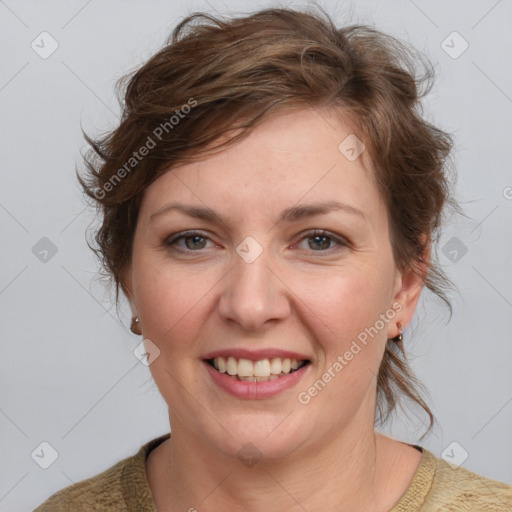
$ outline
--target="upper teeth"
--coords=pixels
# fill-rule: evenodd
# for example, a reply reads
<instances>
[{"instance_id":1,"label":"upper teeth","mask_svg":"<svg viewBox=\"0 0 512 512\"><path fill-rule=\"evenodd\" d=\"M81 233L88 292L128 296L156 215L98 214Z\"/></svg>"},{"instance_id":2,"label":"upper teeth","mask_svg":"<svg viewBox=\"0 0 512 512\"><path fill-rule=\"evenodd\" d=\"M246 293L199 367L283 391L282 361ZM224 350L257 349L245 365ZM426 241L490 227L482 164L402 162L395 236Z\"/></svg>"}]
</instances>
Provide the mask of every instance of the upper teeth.
<instances>
[{"instance_id":1,"label":"upper teeth","mask_svg":"<svg viewBox=\"0 0 512 512\"><path fill-rule=\"evenodd\" d=\"M268 377L271 375L278 375L282 373L288 374L293 370L298 369L302 362L296 359L284 358L280 358L264 359L256 361L252 361L247 359L237 359L233 357L217 357L213 359L213 364L216 369L222 373L227 373L232 376L237 375L240 377Z\"/></svg>"}]
</instances>

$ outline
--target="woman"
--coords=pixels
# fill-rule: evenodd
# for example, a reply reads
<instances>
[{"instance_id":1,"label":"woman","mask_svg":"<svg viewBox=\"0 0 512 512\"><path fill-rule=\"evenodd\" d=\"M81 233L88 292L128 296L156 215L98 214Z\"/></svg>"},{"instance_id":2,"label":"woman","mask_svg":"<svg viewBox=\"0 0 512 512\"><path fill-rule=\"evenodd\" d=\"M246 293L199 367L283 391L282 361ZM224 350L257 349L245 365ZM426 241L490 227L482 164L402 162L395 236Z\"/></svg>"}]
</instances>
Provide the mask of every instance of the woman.
<instances>
[{"instance_id":1,"label":"woman","mask_svg":"<svg viewBox=\"0 0 512 512\"><path fill-rule=\"evenodd\" d=\"M124 113L119 127L101 141L88 138L98 158L88 160L88 172L79 178L87 194L100 205L104 219L96 239L104 267L133 309L132 331L143 337L146 357L157 386L168 405L171 433L153 440L105 472L56 493L36 511L66 510L209 511L226 510L349 511L512 510L512 487L447 463L420 446L404 443L374 431L375 423L385 421L402 394L419 404L434 421L405 360L402 332L410 323L424 286L446 300L443 274L430 255L445 205L455 207L444 168L452 145L450 136L425 122L417 112L421 80L414 75L415 56L396 40L365 26L337 29L327 16L277 8L226 21L199 14L185 19L175 30L170 42L131 77L126 87Z\"/></svg>"}]
</instances>

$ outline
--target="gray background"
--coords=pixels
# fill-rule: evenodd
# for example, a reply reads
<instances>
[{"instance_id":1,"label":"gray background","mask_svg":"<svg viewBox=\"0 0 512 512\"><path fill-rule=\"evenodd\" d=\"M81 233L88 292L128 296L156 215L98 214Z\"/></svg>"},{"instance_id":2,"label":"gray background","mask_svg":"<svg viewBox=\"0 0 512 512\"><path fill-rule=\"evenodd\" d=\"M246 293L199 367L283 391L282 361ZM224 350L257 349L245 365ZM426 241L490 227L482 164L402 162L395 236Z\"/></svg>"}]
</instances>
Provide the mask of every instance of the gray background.
<instances>
[{"instance_id":1,"label":"gray background","mask_svg":"<svg viewBox=\"0 0 512 512\"><path fill-rule=\"evenodd\" d=\"M0 1L0 45L3 50L0 83L2 179L0 191L1 252L0 303L2 353L0 411L0 511L29 511L59 489L103 471L169 428L166 406L153 383L149 370L132 353L141 340L128 332L128 309L122 306L119 317L102 284L96 280L97 263L83 236L94 215L84 205L73 171L84 148L79 123L92 135L115 125L119 111L112 86L117 78L139 65L160 47L172 27L185 15L195 10L225 13L277 5L271 2L169 1L19 1ZM511 37L512 7L511 1L396 1L322 2L341 24L368 23L412 43L432 60L437 70L437 84L425 103L425 115L456 136L457 196L469 218L453 216L446 225L438 250L441 263L461 292L452 296L455 314L449 324L447 310L425 293L412 326L404 334L415 372L430 391L430 402L438 421L433 434L420 442L424 418L416 411L399 415L383 431L398 438L421 444L439 456L448 454L476 473L512 484L512 374L511 370L512 292L512 229L511 117L512 111ZM49 51L51 42L44 30L58 43L58 49L45 60L31 48L32 40ZM42 468L52 454L47 441L59 456L46 470ZM53 253L43 238L47 236L58 252ZM466 40L469 48L458 56Z\"/></svg>"}]
</instances>

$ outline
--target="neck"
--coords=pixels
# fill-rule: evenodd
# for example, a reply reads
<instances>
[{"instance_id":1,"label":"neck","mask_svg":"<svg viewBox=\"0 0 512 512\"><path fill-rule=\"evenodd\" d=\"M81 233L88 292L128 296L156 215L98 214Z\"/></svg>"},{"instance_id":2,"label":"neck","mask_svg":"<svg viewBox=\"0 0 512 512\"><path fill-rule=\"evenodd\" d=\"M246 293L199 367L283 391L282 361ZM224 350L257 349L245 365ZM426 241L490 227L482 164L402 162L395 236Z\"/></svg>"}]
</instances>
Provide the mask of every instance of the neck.
<instances>
[{"instance_id":1,"label":"neck","mask_svg":"<svg viewBox=\"0 0 512 512\"><path fill-rule=\"evenodd\" d=\"M341 512L357 510L389 510L397 500L397 496L390 498L387 486L391 480L389 439L374 431L373 424L366 430L361 430L360 424L348 425L341 435L335 432L329 440L324 439L317 445L297 449L284 459L267 461L263 458L251 467L244 466L237 457L229 457L208 445L174 420L171 439L164 443L154 470L152 490L158 510L200 510L205 512L223 510L259 512L316 510Z\"/></svg>"}]
</instances>

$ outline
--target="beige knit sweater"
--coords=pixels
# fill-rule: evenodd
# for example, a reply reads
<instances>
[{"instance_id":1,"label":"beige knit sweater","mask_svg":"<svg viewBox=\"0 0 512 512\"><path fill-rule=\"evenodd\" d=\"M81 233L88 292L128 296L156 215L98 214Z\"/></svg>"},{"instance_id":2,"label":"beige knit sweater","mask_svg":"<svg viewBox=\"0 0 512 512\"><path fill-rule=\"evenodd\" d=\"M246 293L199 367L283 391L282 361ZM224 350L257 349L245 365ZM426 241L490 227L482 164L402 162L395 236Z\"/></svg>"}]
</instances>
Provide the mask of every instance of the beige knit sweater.
<instances>
[{"instance_id":1,"label":"beige knit sweater","mask_svg":"<svg viewBox=\"0 0 512 512\"><path fill-rule=\"evenodd\" d=\"M390 512L454 512L458 511L479 512L512 512L512 486L483 477L461 467L453 467L424 448L414 445L423 452L423 457L409 488ZM137 454L122 460L107 470L95 476L72 485L57 492L33 512L157 512L148 483L145 470L145 461L148 453L171 435L169 433L150 441L141 447Z\"/></svg>"}]
</instances>

